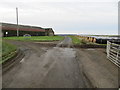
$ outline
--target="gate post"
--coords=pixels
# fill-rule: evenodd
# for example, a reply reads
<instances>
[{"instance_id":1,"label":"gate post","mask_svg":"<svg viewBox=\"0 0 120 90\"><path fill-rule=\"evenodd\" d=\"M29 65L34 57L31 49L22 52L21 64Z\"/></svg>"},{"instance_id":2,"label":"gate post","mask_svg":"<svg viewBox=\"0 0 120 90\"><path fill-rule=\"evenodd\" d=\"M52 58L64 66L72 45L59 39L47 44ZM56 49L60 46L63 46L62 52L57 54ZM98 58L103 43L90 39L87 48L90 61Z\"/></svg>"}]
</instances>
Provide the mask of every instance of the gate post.
<instances>
[{"instance_id":1,"label":"gate post","mask_svg":"<svg viewBox=\"0 0 120 90\"><path fill-rule=\"evenodd\" d=\"M111 44L108 40L107 42L107 49L106 50L107 54L107 58L109 58L110 54L110 46Z\"/></svg>"}]
</instances>

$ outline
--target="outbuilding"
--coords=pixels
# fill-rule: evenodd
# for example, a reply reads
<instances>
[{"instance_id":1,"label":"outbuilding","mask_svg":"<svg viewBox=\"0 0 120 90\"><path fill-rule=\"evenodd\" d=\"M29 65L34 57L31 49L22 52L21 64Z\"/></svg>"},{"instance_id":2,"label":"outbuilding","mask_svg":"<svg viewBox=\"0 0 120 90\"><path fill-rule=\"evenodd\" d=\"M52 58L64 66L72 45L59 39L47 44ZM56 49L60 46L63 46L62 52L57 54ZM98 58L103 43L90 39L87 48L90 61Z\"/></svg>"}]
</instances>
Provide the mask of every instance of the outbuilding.
<instances>
[{"instance_id":1,"label":"outbuilding","mask_svg":"<svg viewBox=\"0 0 120 90\"><path fill-rule=\"evenodd\" d=\"M19 25L17 26L16 24L6 23L1 23L2 27L1 25L2 29L3 37L16 36L17 36L17 27L19 31L19 36L22 36L26 34L30 34L32 36L53 36L54 34L54 32L52 28L44 28L35 26L23 25Z\"/></svg>"}]
</instances>

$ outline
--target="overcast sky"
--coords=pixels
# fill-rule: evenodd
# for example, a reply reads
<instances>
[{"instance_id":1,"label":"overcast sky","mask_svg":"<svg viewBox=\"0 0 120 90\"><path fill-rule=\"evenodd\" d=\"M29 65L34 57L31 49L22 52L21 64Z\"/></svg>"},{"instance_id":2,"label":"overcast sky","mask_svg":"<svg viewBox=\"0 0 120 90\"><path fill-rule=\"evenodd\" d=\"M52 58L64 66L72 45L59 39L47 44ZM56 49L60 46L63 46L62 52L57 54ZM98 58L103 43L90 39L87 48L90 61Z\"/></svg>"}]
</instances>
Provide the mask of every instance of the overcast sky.
<instances>
[{"instance_id":1,"label":"overcast sky","mask_svg":"<svg viewBox=\"0 0 120 90\"><path fill-rule=\"evenodd\" d=\"M83 34L117 34L118 32L118 1L120 0L0 0L0 20L1 22L16 23L16 12L15 10L17 6L19 9L19 24L32 25L43 27L48 27L53 28L56 34L64 33Z\"/></svg>"}]
</instances>

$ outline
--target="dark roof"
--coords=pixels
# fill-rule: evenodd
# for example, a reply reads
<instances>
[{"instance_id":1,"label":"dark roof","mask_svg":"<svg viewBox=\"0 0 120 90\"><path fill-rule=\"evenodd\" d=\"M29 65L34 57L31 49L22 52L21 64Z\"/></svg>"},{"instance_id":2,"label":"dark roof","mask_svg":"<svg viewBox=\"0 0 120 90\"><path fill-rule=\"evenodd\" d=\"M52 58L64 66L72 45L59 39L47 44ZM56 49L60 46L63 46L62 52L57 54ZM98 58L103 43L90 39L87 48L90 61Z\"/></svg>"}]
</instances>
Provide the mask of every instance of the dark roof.
<instances>
[{"instance_id":1,"label":"dark roof","mask_svg":"<svg viewBox=\"0 0 120 90\"><path fill-rule=\"evenodd\" d=\"M34 26L24 25L20 25L18 26L20 31L34 31L41 32L45 32L45 30L52 30L52 28L45 28ZM5 23L1 23L2 25L2 30L17 30L17 24Z\"/></svg>"}]
</instances>

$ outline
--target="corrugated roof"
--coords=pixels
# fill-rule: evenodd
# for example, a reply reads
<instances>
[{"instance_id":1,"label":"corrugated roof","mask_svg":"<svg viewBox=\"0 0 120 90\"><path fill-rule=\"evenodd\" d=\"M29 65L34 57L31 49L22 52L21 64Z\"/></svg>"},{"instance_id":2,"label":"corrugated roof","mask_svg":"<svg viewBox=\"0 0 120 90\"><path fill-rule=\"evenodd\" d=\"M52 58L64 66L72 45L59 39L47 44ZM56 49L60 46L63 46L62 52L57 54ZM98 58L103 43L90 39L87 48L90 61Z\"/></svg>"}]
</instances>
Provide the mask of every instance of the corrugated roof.
<instances>
[{"instance_id":1,"label":"corrugated roof","mask_svg":"<svg viewBox=\"0 0 120 90\"><path fill-rule=\"evenodd\" d=\"M45 30L44 29L40 29L30 28L19 28L20 31L34 31L41 32L45 32ZM14 30L14 31L18 29L14 27L8 27L4 26L3 25L2 30Z\"/></svg>"},{"instance_id":2,"label":"corrugated roof","mask_svg":"<svg viewBox=\"0 0 120 90\"><path fill-rule=\"evenodd\" d=\"M45 32L45 29L44 29L40 27L32 26L24 25L20 25L18 26L20 31L34 31L41 32ZM2 30L17 30L17 25L16 24L2 23Z\"/></svg>"}]
</instances>

